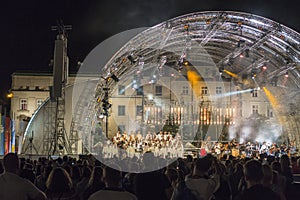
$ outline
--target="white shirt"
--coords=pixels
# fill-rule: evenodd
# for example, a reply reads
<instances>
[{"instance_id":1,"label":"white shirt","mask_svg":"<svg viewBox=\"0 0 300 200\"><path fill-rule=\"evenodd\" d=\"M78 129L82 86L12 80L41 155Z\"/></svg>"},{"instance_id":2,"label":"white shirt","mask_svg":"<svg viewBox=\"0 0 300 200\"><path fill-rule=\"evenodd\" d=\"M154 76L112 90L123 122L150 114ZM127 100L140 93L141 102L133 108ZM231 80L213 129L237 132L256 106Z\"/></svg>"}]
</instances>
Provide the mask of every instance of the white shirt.
<instances>
[{"instance_id":1,"label":"white shirt","mask_svg":"<svg viewBox=\"0 0 300 200\"><path fill-rule=\"evenodd\" d=\"M101 190L94 193L90 196L88 200L116 200L137 200L137 197L134 195L126 191L107 190Z\"/></svg>"},{"instance_id":2,"label":"white shirt","mask_svg":"<svg viewBox=\"0 0 300 200\"><path fill-rule=\"evenodd\" d=\"M18 176L18 175L11 173L6 172L0 175L0 199L3 200L25 200L29 199L36 200L42 200L46 199L46 198L45 194L41 191L33 184L29 181Z\"/></svg>"}]
</instances>

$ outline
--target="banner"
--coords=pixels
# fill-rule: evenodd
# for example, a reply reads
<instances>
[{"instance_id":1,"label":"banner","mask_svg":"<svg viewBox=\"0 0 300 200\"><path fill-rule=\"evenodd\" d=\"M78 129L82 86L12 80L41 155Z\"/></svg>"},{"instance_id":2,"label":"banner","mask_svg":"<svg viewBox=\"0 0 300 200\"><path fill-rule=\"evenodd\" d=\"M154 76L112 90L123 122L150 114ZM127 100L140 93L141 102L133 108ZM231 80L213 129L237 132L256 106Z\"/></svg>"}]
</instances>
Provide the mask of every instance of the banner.
<instances>
[{"instance_id":1,"label":"banner","mask_svg":"<svg viewBox=\"0 0 300 200\"><path fill-rule=\"evenodd\" d=\"M0 116L0 123L1 121L0 126L1 130L0 131L0 155L4 155L4 139L5 123L5 116L1 116L1 113Z\"/></svg>"},{"instance_id":2,"label":"banner","mask_svg":"<svg viewBox=\"0 0 300 200\"><path fill-rule=\"evenodd\" d=\"M15 153L16 149L15 148L15 121L13 120L11 120L11 139L10 152Z\"/></svg>"},{"instance_id":3,"label":"banner","mask_svg":"<svg viewBox=\"0 0 300 200\"><path fill-rule=\"evenodd\" d=\"M5 117L5 129L4 133L5 145L5 154L9 153L10 151L11 136L10 123L10 119L9 117Z\"/></svg>"}]
</instances>

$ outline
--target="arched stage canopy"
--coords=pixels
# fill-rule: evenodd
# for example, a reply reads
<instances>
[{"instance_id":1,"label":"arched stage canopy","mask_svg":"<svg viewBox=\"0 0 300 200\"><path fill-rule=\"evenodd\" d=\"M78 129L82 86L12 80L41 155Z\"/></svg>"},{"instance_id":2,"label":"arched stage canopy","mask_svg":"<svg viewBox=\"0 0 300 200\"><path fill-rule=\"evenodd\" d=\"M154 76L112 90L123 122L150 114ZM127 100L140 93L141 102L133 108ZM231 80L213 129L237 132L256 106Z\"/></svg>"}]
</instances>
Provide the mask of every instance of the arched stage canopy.
<instances>
[{"instance_id":1,"label":"arched stage canopy","mask_svg":"<svg viewBox=\"0 0 300 200\"><path fill-rule=\"evenodd\" d=\"M300 145L300 52L300 34L285 26L269 19L248 13L225 11L209 11L188 14L165 21L140 33L127 42L123 47L116 52L101 70L98 81L94 84L89 97L85 96L87 106L80 106L80 97L75 100L73 91L73 118L66 116L69 126L74 121L82 125L77 125L79 136L86 137L95 130L96 122L100 112L98 108L102 107L101 103L97 102L97 98L105 99L105 92L102 88L110 88L108 95L112 96L118 84L125 80L130 82L138 80L141 84L150 84L156 81L150 78L165 77L159 73L164 69L181 74L181 78L190 81L188 75L191 70L205 81L209 81L202 69L205 66L222 73L221 79L228 79L241 90L260 88L265 92L267 97L270 102L288 140L295 141L299 149ZM42 123L35 117L27 129L27 135L32 131L35 123ZM43 136L39 135L34 141L39 142L43 141ZM83 115L79 117L75 116L74 108ZM84 125L86 118L90 122L89 126ZM72 97L66 97L66 102L71 101ZM68 127L67 131L72 132L72 127ZM81 87L80 91L85 91Z\"/></svg>"}]
</instances>

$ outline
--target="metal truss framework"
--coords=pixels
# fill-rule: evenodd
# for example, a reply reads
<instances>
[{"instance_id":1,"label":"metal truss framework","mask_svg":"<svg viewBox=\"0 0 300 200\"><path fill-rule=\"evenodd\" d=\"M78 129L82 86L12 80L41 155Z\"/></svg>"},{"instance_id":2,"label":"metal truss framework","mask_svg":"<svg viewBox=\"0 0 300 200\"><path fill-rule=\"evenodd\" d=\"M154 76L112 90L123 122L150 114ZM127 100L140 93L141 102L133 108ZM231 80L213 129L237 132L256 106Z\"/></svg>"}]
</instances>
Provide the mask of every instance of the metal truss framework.
<instances>
[{"instance_id":1,"label":"metal truss framework","mask_svg":"<svg viewBox=\"0 0 300 200\"><path fill-rule=\"evenodd\" d=\"M274 85L274 80L279 83L283 82L283 75L288 72L289 77L285 84L274 88L280 107L275 114L281 115L285 135L295 142L299 150L300 146L300 105L300 34L285 26L269 19L247 13L224 11L210 11L187 14L165 21L144 31L133 38L120 49L107 63L99 74L105 78L113 74L121 80L135 73L139 66L138 58L143 58L144 70L147 70L147 64L159 64L164 56L167 65L184 74L187 70L179 65L181 61L187 61L191 65L210 66L212 61L217 68L223 67L238 76L232 81L238 85L243 85L242 76L251 74L251 70L260 70L262 65L266 64L268 68L262 78L257 80L258 85L267 86ZM95 128L96 119L99 114L97 109L102 108L101 104L97 102L97 98L104 99L103 85L111 88L110 93L117 83L110 78L106 85L105 79L100 78L94 89L95 96L89 96L79 101L76 106L77 111L72 117L71 130L68 134L72 153L76 153L78 137L82 139L83 143L89 147L89 135ZM50 148L51 132L54 127L52 116L54 104L49 101L45 111L45 116L49 116L44 128L44 153ZM191 60L183 60L184 54L189 53L189 49L200 48L197 54L188 55ZM94 88L86 88L90 92ZM291 109L289 105L295 105ZM243 59L239 56L243 54Z\"/></svg>"},{"instance_id":2,"label":"metal truss framework","mask_svg":"<svg viewBox=\"0 0 300 200\"><path fill-rule=\"evenodd\" d=\"M258 86L274 85L274 81L283 77L283 75L288 73L290 79L281 87L273 90L278 91L277 99L281 106L275 113L281 116L284 128L284 132L297 143L298 148L300 147L299 128L300 126L298 118L300 110L299 106L295 106L296 115L290 115L291 110L286 106L290 103L298 105L300 99L299 95L300 83L300 34L285 26L269 19L247 13L224 11L209 11L205 12L193 13L168 20L162 23L150 28L134 37L115 54L105 66L101 74L107 77L111 74L115 74L120 79L124 78L133 73L139 66L139 62L131 62L134 59L143 58L143 63L145 66L150 63L159 63L163 56L166 58L168 66L178 69L178 63L182 58L183 53L188 53L189 49L201 47L205 52L197 52L197 55L190 55L191 60L186 60L192 65L196 65L209 66L211 58L217 67L223 67L238 76L234 81L238 84L243 85L242 77L245 75L249 76L253 70L259 71L263 65L267 65L267 71L257 82ZM109 87L113 88L115 83L112 79L108 83ZM98 84L100 89L103 84L103 80L100 80ZM185 73L185 69L180 73ZM289 121L294 121L292 125ZM204 58L208 55L209 59ZM128 59L129 55L132 59Z\"/></svg>"}]
</instances>

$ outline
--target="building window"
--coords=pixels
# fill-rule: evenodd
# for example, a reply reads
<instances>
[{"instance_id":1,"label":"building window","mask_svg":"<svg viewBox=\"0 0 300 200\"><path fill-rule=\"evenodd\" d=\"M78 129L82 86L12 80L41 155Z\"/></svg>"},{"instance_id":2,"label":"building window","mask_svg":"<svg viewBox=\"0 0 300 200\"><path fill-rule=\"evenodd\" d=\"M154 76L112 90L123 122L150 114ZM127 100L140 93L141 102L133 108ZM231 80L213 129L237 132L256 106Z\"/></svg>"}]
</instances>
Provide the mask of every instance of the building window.
<instances>
[{"instance_id":1,"label":"building window","mask_svg":"<svg viewBox=\"0 0 300 200\"><path fill-rule=\"evenodd\" d=\"M37 99L36 104L38 109L43 103L45 101L42 99Z\"/></svg>"},{"instance_id":2,"label":"building window","mask_svg":"<svg viewBox=\"0 0 300 200\"><path fill-rule=\"evenodd\" d=\"M254 89L250 92L252 93L252 97L258 97L257 89Z\"/></svg>"},{"instance_id":3,"label":"building window","mask_svg":"<svg viewBox=\"0 0 300 200\"><path fill-rule=\"evenodd\" d=\"M125 95L125 86L123 85L119 85L118 88L118 94L121 95Z\"/></svg>"},{"instance_id":4,"label":"building window","mask_svg":"<svg viewBox=\"0 0 300 200\"><path fill-rule=\"evenodd\" d=\"M258 105L252 105L252 114L258 114Z\"/></svg>"},{"instance_id":5,"label":"building window","mask_svg":"<svg viewBox=\"0 0 300 200\"><path fill-rule=\"evenodd\" d=\"M201 87L201 94L204 95L208 95L208 88L206 87Z\"/></svg>"},{"instance_id":6,"label":"building window","mask_svg":"<svg viewBox=\"0 0 300 200\"><path fill-rule=\"evenodd\" d=\"M156 86L155 89L155 95L158 96L162 96L162 86Z\"/></svg>"},{"instance_id":7,"label":"building window","mask_svg":"<svg viewBox=\"0 0 300 200\"><path fill-rule=\"evenodd\" d=\"M272 118L273 116L273 112L272 108L268 108L267 113L267 117L268 117Z\"/></svg>"},{"instance_id":8,"label":"building window","mask_svg":"<svg viewBox=\"0 0 300 200\"><path fill-rule=\"evenodd\" d=\"M136 107L136 116L142 116L143 112L143 107L144 106L138 105Z\"/></svg>"},{"instance_id":9,"label":"building window","mask_svg":"<svg viewBox=\"0 0 300 200\"><path fill-rule=\"evenodd\" d=\"M118 116L125 116L125 105L119 105L118 108Z\"/></svg>"},{"instance_id":10,"label":"building window","mask_svg":"<svg viewBox=\"0 0 300 200\"><path fill-rule=\"evenodd\" d=\"M28 104L28 103L27 99L20 99L20 110L27 110Z\"/></svg>"},{"instance_id":11,"label":"building window","mask_svg":"<svg viewBox=\"0 0 300 200\"><path fill-rule=\"evenodd\" d=\"M136 93L137 91L137 95L143 95L143 86L139 86L141 87L138 87Z\"/></svg>"},{"instance_id":12,"label":"building window","mask_svg":"<svg viewBox=\"0 0 300 200\"><path fill-rule=\"evenodd\" d=\"M182 89L182 94L184 95L188 95L189 90L188 87L189 86L183 86Z\"/></svg>"},{"instance_id":13,"label":"building window","mask_svg":"<svg viewBox=\"0 0 300 200\"><path fill-rule=\"evenodd\" d=\"M222 87L218 87L220 86L216 87L216 94L222 94Z\"/></svg>"}]
</instances>

